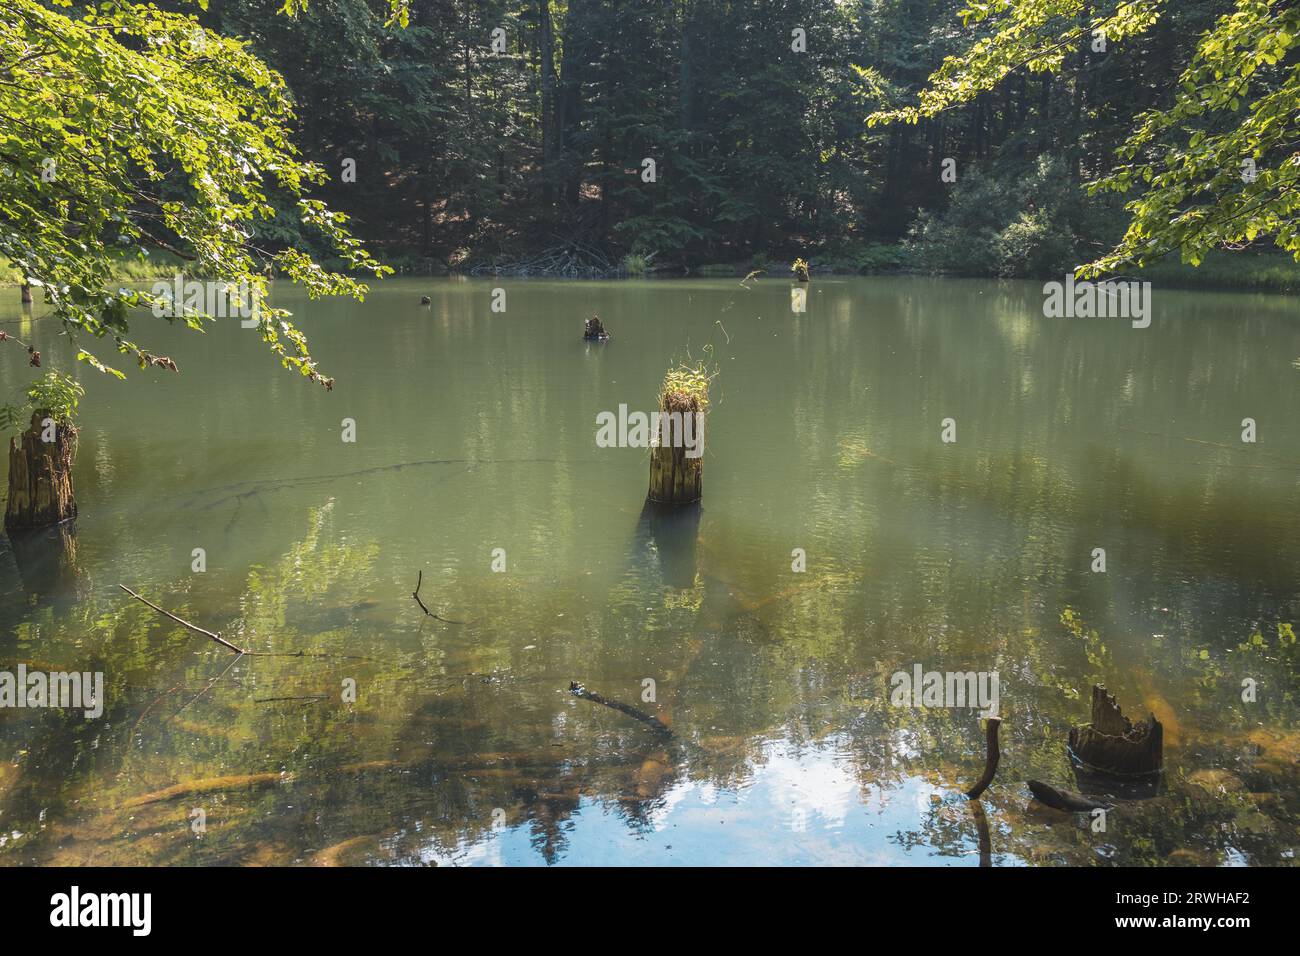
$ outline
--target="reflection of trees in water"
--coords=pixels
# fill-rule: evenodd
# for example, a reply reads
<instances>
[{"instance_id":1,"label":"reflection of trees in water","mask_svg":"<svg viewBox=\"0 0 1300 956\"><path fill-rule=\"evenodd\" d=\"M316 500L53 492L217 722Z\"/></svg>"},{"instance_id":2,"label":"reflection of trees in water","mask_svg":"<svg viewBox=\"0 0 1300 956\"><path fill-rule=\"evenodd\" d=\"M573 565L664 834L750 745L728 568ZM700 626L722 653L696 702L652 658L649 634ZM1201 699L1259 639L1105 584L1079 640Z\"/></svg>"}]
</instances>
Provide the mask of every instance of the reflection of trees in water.
<instances>
[{"instance_id":1,"label":"reflection of trees in water","mask_svg":"<svg viewBox=\"0 0 1300 956\"><path fill-rule=\"evenodd\" d=\"M33 612L45 628L93 633L104 656L113 733L55 712L36 715L30 758L0 796L5 823L31 835L16 854L24 860L199 863L413 861L462 858L491 837L497 808L509 827L523 826L546 863L562 859L579 810L598 806L637 831L653 827L671 789L689 781L733 789L751 782L771 740L826 753L854 769L863 795L900 793L917 779L948 793L970 784L982 767L983 742L974 712L888 708L889 674L918 661L946 669L1000 669L1004 682L1004 762L986 803L993 857L1097 862L1097 841L1070 819L1036 813L1021 788L1028 776L1066 783L1063 738L1084 707L1069 696L1095 676L1143 698L1137 677L1149 671L1155 688L1174 686L1179 710L1209 711L1217 700L1213 686L1189 687L1187 663L1114 636L1155 592L1169 593L1186 621L1223 620L1284 605L1286 569L1251 580L1232 577L1222 559L1264 527L1205 524L1223 538L1197 537L1188 559L1209 584L1209 598L1161 566L1103 596L1069 568L1068 554L1086 541L1057 539L1043 514L1070 507L1071 493L1043 463L1025 456L1000 463L990 457L959 475L927 468L893 478L897 500L932 510L917 535L951 536L959 503L995 514L1020 545L987 562L884 566L868 541L798 576L735 565L715 542L707 511L668 526L643 515L630 538L628 564L605 600L575 619L570 588L518 579L462 584L450 597L471 622L455 630L420 620L418 632L371 633L363 606L378 549L352 545L330 531L327 509L312 513L310 530L271 567L251 570L230 625L243 643L266 649L357 652L383 659L369 662L250 660L177 717L164 707L128 742L124 733L148 703L182 679L192 693L229 660L129 602L74 610L60 623L48 607ZM1294 827L1295 809L1247 790L1217 804L1191 802L1166 816L1136 814L1113 838L1115 861L1161 862L1187 847L1214 860L1237 850L1265 860ZM1177 512L1228 508L1229 490L1175 499L1114 458L1100 458L1096 479L1124 500L1133 547L1178 544ZM949 855L972 852L980 840L976 818L964 807L943 803L900 832L895 842ZM570 678L637 706L642 677L657 680L658 701L644 706L673 727L677 741L667 745L643 725L565 693ZM1115 653L1097 660L1058 620L1065 597ZM123 810L123 800L176 784L227 778L221 787ZM329 703L253 705L254 697L333 694ZM356 678L362 695L353 709L335 703L341 678ZM206 806L210 831L199 841L187 828L190 806ZM184 594L155 593L164 605L201 620ZM1024 606L1008 607L1007 578L1026 580ZM1018 504L1028 488L1042 507L1027 514ZM1294 673L1294 664L1273 662L1278 678ZM1245 756L1240 777L1257 786ZM1065 514L1069 527L1086 523L1082 514Z\"/></svg>"}]
</instances>

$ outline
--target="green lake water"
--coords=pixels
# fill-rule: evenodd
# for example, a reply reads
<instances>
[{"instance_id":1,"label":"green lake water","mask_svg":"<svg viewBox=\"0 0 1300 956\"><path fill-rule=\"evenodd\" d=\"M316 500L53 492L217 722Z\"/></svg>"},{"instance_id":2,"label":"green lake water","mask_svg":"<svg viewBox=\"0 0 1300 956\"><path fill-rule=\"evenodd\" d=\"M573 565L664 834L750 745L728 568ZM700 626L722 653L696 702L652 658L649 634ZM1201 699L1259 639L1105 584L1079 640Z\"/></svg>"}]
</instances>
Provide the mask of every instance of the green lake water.
<instances>
[{"instance_id":1,"label":"green lake water","mask_svg":"<svg viewBox=\"0 0 1300 956\"><path fill-rule=\"evenodd\" d=\"M1153 322L1043 318L1041 283L866 278L815 280L798 315L786 281L384 281L364 302L310 302L285 283L274 291L307 333L332 393L279 369L254 332L224 320L201 336L143 316L132 331L182 371L134 373L122 384L79 366L86 387L75 479L80 515L66 534L0 545L0 669L103 671L104 717L59 710L0 709L0 863L11 864L1144 864L1291 865L1300 835L1297 708L1300 611L1300 311L1296 298L1155 290ZM1070 726L1086 722L1091 684L1104 682L1134 719L1154 712L1166 726L1165 794L1112 810L1101 833L1088 819L1035 806L1026 779L1077 789L1064 745ZM714 363L701 510L669 519L643 514L649 469L646 449L597 447L596 415L622 406L651 412L665 369L688 356ZM974 709L891 707L892 673L934 670L999 672L1003 754L996 781L978 805L959 797L984 767L983 729ZM5 290L0 327L42 350L45 367L70 367L72 350L55 322L21 313L16 290ZM240 658L125 596L120 584L260 655ZM20 349L0 344L0 400L10 400L31 376ZM658 717L673 736L568 691L571 681ZM607 345L583 343L581 320L596 311L614 335ZM1242 419L1255 419L1258 441L1242 442ZM492 311L493 287L506 289L505 312ZM1095 548L1106 550L1106 573L1091 571ZM343 419L356 421L356 442L341 441Z\"/></svg>"}]
</instances>

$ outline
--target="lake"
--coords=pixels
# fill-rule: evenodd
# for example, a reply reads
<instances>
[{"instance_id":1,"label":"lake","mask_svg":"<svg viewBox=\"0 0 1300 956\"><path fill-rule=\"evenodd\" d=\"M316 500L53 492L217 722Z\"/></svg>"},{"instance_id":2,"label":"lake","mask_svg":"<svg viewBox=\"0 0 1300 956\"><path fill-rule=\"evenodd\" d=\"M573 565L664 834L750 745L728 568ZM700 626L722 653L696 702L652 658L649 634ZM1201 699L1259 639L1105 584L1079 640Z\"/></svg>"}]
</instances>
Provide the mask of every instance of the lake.
<instances>
[{"instance_id":1,"label":"lake","mask_svg":"<svg viewBox=\"0 0 1300 956\"><path fill-rule=\"evenodd\" d=\"M729 279L596 282L406 279L378 283L365 302L310 302L285 283L273 293L305 330L333 392L279 369L254 332L224 320L200 335L142 316L134 337L181 367L110 380L84 367L75 529L18 547L0 537L0 668L104 672L103 719L57 709L0 709L0 864L1143 864L1288 865L1300 839L1297 627L1300 623L1300 316L1295 298L1156 289L1150 329L1120 319L1044 318L1042 284L915 278L816 279L799 314L786 281ZM1098 821L1037 806L1025 780L1077 790L1065 748L1069 727L1086 722L1092 684L1104 683L1134 720L1153 712L1165 725L1165 795L1117 808ZM645 513L649 451L596 444L599 413L653 409L664 372L681 359L712 363L702 508L672 517ZM914 669L999 674L1002 758L994 784L978 803L960 796L984 768L984 734L975 708L894 706L891 675ZM6 289L0 327L39 348L46 367L70 368L72 350L52 320L24 317ZM240 657L126 596L119 584L259 655ZM24 352L0 344L0 401L30 380ZM663 721L672 734L569 691L571 682ZM595 311L614 335L605 345L583 342L581 321Z\"/></svg>"}]
</instances>

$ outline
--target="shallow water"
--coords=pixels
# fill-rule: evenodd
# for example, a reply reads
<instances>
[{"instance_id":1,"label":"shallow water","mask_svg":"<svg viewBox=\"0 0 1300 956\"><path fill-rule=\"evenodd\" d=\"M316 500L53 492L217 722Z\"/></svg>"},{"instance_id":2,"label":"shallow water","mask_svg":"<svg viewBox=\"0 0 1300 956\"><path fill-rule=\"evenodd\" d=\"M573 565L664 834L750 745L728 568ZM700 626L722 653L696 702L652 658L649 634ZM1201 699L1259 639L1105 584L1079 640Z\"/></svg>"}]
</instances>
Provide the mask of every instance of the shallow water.
<instances>
[{"instance_id":1,"label":"shallow water","mask_svg":"<svg viewBox=\"0 0 1300 956\"><path fill-rule=\"evenodd\" d=\"M363 303L312 303L281 285L275 302L294 310L335 390L329 393L279 369L251 331L227 320L200 336L142 318L136 336L182 368L110 381L85 368L73 549L0 540L0 666L105 672L104 719L54 710L0 709L0 863L447 863L1290 864L1299 838L1297 646L1278 625L1300 624L1299 322L1295 298L1158 290L1149 330L1118 319L1043 319L1040 284L877 278L814 281L806 315L792 314L788 282L715 280L590 283L436 280L383 282ZM1087 818L1034 807L1025 779L1076 789L1064 746L1101 681L1135 719L1153 710L1166 725L1166 796L1112 811L1102 833ZM670 522L643 517L648 452L596 446L598 412L651 409L665 369L688 355L714 361L702 511ZM996 782L977 807L958 797L983 769L983 734L974 709L891 707L890 674L925 670L999 672L1003 755ZM51 322L23 317L10 290L0 308L1 326L67 368L70 348ZM335 655L241 658L128 599L118 584L256 651ZM658 716L673 736L569 693L570 680ZM30 378L21 351L0 345L0 398ZM581 320L595 310L614 334L608 345L581 342ZM423 571L423 601L452 624L424 616L410 595ZM1257 420L1258 442L1240 441L1244 417ZM207 572L191 572L192 549L206 549ZM1106 549L1107 572L1091 572L1093 548ZM506 289L506 312L491 311L493 286ZM355 419L357 442L341 441L342 419ZM1244 678L1258 682L1255 703L1240 700ZM806 550L807 571L792 572L792 549ZM939 440L951 416L957 441Z\"/></svg>"}]
</instances>

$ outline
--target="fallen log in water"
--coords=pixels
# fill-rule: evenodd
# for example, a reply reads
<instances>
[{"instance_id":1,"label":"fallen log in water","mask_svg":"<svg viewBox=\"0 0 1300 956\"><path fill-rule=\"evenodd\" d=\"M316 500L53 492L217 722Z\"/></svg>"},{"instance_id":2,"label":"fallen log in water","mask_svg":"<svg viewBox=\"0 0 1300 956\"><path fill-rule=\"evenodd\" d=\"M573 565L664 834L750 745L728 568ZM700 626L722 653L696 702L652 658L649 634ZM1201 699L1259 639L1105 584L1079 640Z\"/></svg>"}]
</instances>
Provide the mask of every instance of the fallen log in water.
<instances>
[{"instance_id":1,"label":"fallen log in water","mask_svg":"<svg viewBox=\"0 0 1300 956\"><path fill-rule=\"evenodd\" d=\"M967 793L968 799L977 800L991 783L995 775L1000 759L1000 752L998 736L1001 719L996 716L989 716L986 721L986 764L984 772L979 780Z\"/></svg>"},{"instance_id":2,"label":"fallen log in water","mask_svg":"<svg viewBox=\"0 0 1300 956\"><path fill-rule=\"evenodd\" d=\"M576 681L571 681L569 690L576 696L610 708L649 725L658 732L672 737L672 730L655 717L622 702L606 698L599 694L588 690L580 683Z\"/></svg>"},{"instance_id":3,"label":"fallen log in water","mask_svg":"<svg viewBox=\"0 0 1300 956\"><path fill-rule=\"evenodd\" d=\"M1075 792L1056 788L1039 781L1029 780L1027 784L1030 790L1037 799L1048 806L1061 810L1072 812L1086 812L1095 809L1108 809L1111 805L1097 801Z\"/></svg>"}]
</instances>

